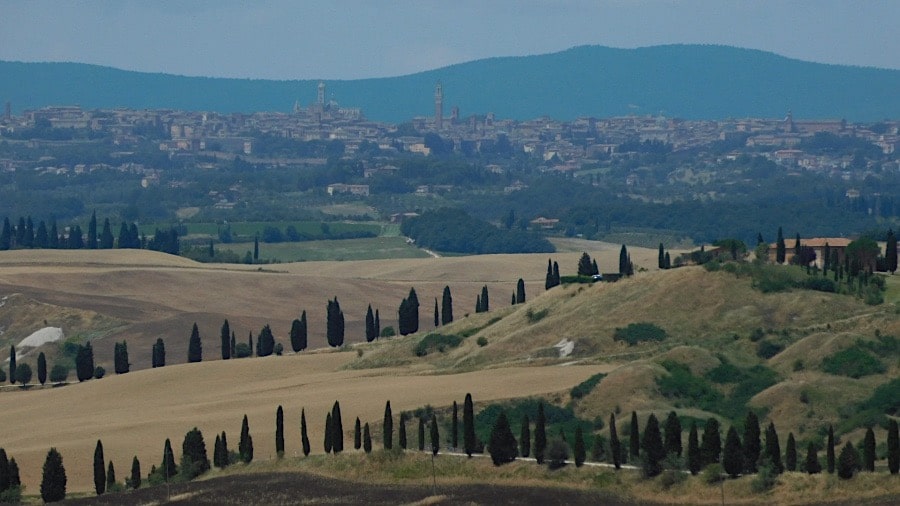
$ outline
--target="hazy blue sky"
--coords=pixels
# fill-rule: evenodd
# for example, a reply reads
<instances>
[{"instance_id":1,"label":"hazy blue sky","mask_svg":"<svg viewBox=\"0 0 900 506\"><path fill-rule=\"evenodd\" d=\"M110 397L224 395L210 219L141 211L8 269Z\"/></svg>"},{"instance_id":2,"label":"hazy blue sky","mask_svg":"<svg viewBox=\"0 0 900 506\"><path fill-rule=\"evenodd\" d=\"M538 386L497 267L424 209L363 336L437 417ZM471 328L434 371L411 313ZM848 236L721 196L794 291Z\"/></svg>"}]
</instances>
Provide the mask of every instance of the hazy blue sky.
<instances>
[{"instance_id":1,"label":"hazy blue sky","mask_svg":"<svg viewBox=\"0 0 900 506\"><path fill-rule=\"evenodd\" d=\"M756 0L741 2L722 0L520 0L361 1L243 0L167 1L120 0L96 1L0 0L0 59L23 61L76 61L136 70L193 75L286 79L316 78L339 79L400 75L486 57L546 53L586 44L633 47L673 43L714 43L767 50L787 56L820 62L900 68L900 0Z\"/></svg>"}]
</instances>

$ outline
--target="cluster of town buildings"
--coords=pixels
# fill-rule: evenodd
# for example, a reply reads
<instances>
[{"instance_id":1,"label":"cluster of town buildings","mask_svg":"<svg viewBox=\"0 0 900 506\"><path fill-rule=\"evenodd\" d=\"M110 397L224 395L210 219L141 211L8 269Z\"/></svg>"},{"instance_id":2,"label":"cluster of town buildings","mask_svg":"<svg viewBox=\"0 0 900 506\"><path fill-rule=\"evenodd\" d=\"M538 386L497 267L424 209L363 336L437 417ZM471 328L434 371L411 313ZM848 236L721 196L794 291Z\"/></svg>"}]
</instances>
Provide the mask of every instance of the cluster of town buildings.
<instances>
[{"instance_id":1,"label":"cluster of town buildings","mask_svg":"<svg viewBox=\"0 0 900 506\"><path fill-rule=\"evenodd\" d=\"M831 156L803 152L801 141L820 132L861 138L876 145L886 154L893 153L900 139L897 122L883 123L874 132L870 125L852 124L842 120L795 120L790 112L785 118L767 119L685 120L655 116L629 116L598 119L587 117L565 122L545 117L525 121L497 118L491 113L462 117L457 106L445 118L442 85L436 86L434 115L412 118L406 126L367 120L359 108L346 108L325 100L325 83L319 83L317 101L305 108L296 103L291 112L222 113L172 110L86 110L77 106L51 107L25 111L21 116L11 116L9 103L0 121L0 138L42 124L57 128L88 129L105 134L124 150L142 141L150 130L163 137L158 148L175 156L206 153L224 159L240 156L261 162L254 149L257 137L262 134L305 141L320 140L338 140L343 143L345 156L352 156L364 145L376 145L384 152L410 152L428 156L433 150L427 134L436 134L456 151L468 153L497 149L498 145L542 159L548 170L573 171L603 158L620 155L622 143L652 141L664 142L675 151L707 146L717 141L740 140L744 147L726 155L721 159L734 158L747 150L765 156L782 165L852 177L845 172L852 160L848 153ZM14 162L6 159L0 169L15 169ZM30 140L34 143L60 141ZM299 163L313 160L293 160Z\"/></svg>"}]
</instances>

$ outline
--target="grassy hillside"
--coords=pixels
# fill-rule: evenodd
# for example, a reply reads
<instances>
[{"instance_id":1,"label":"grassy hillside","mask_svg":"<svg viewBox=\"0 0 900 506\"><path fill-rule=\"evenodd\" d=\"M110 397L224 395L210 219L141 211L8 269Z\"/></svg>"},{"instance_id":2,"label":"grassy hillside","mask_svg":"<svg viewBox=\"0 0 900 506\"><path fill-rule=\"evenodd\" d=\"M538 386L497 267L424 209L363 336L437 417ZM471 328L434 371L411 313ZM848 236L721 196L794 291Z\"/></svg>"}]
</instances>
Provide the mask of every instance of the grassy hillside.
<instances>
[{"instance_id":1,"label":"grassy hillside","mask_svg":"<svg viewBox=\"0 0 900 506\"><path fill-rule=\"evenodd\" d=\"M893 92L900 84L900 71L813 63L785 58L771 53L723 46L673 45L631 49L585 46L545 55L485 59L400 77L328 82L328 93L344 106L361 107L370 119L397 122L432 112L434 83L443 82L446 103L459 107L463 115L493 112L502 118L530 119L545 115L561 119L573 119L580 116L606 116L661 113L684 118L781 117L791 108L798 117L873 121L900 115L900 101ZM49 105L78 104L88 108L167 108L229 112L288 111L295 101L312 103L318 80L284 81L190 77L132 72L84 64L0 62L0 93L17 111Z\"/></svg>"}]
</instances>

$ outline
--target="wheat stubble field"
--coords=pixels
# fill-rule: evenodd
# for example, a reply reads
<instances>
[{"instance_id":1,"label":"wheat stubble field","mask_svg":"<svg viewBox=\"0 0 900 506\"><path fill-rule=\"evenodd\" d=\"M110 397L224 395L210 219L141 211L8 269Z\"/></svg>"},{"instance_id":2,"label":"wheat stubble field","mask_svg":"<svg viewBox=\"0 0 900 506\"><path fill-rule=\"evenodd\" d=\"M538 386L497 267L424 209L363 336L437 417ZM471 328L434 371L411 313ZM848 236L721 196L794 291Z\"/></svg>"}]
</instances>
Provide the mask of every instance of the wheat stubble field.
<instances>
[{"instance_id":1,"label":"wheat stubble field","mask_svg":"<svg viewBox=\"0 0 900 506\"><path fill-rule=\"evenodd\" d=\"M493 307L505 307L519 277L525 278L529 299L542 293L548 255L499 255L470 257L278 264L263 267L198 265L185 259L143 251L17 251L0 254L0 296L19 294L47 307L44 325L53 325L54 307L94 312L121 321L122 325L93 341L96 361L109 371L107 378L59 388L24 390L6 387L0 394L0 425L3 429L2 447L18 461L27 494L37 493L43 459L49 446L56 446L64 457L71 492L92 489L92 457L97 438L103 440L105 453L124 477L135 454L141 460L144 474L161 460L164 439L170 437L178 455L183 434L195 426L203 431L210 452L215 434L226 430L232 447L236 447L242 416L247 413L258 459L269 458L274 452L275 409L284 406L288 454L299 452L299 410L306 408L313 449L320 451L324 416L335 400L340 400L345 428L350 432L355 416L379 428L385 401L391 400L395 413L427 405L446 406L470 393L479 402L565 391L605 366L517 367L439 376L426 368L349 370L344 367L357 357L355 352L308 352L302 355L221 361L218 335L222 320L228 317L240 340L268 323L287 350L289 322L305 308L309 314L310 349L324 348L324 312L327 298L338 296L347 319L347 343L361 342L366 305L381 309L382 327L396 324L396 307L412 286L418 291L422 329L431 329L433 301L447 284L452 288L456 319L469 312L482 285L490 287ZM190 326L196 320L203 336L204 363L184 365ZM132 373L118 376L112 373L112 344L123 339L128 342ZM167 367L148 370L151 344L160 336L166 341ZM14 313L2 337L8 347L38 329L17 327ZM619 251L611 246L602 252L591 252L605 272L615 268ZM580 253L553 254L564 273L573 271ZM640 266L655 263L656 250L638 250L631 255ZM34 366L37 349L19 360Z\"/></svg>"}]
</instances>

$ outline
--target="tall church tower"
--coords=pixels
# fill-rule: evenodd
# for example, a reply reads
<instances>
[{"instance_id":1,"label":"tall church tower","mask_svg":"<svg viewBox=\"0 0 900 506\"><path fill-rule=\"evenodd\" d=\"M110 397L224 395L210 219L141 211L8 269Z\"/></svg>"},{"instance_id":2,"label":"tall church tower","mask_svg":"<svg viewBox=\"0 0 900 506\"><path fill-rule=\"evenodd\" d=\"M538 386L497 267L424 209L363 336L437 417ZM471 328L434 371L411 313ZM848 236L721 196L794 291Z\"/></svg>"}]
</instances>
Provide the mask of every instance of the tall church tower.
<instances>
[{"instance_id":1,"label":"tall church tower","mask_svg":"<svg viewBox=\"0 0 900 506\"><path fill-rule=\"evenodd\" d=\"M324 108L325 102L325 89L326 87L324 82L320 81L318 85L317 92L317 105Z\"/></svg>"},{"instance_id":2,"label":"tall church tower","mask_svg":"<svg viewBox=\"0 0 900 506\"><path fill-rule=\"evenodd\" d=\"M438 131L442 129L443 115L443 96L442 85L439 81L436 86L435 93L435 127Z\"/></svg>"}]
</instances>

